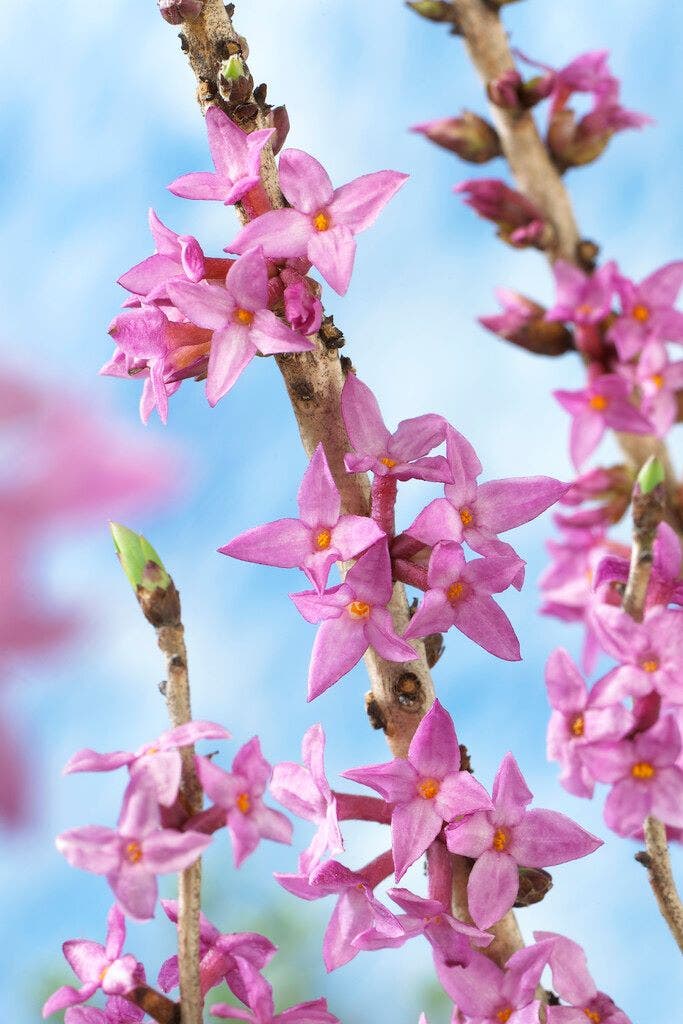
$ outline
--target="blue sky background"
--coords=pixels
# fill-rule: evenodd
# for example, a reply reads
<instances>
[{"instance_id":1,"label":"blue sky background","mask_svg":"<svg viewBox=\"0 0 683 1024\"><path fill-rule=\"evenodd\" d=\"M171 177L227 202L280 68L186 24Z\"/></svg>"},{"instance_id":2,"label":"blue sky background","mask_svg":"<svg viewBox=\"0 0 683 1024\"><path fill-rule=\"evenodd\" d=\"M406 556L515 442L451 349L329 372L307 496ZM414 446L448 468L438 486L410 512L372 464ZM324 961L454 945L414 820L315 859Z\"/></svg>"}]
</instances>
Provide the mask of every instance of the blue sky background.
<instances>
[{"instance_id":1,"label":"blue sky background","mask_svg":"<svg viewBox=\"0 0 683 1024\"><path fill-rule=\"evenodd\" d=\"M253 77L268 81L270 101L287 103L293 128L288 142L316 154L337 184L385 166L410 172L411 179L361 244L348 297L327 296L360 375L377 393L388 423L434 409L446 415L476 446L488 477L545 473L567 478L566 417L550 396L551 388L580 386L578 361L542 361L498 343L473 321L496 308L493 287L505 283L545 301L551 297L549 274L540 255L507 250L450 192L452 184L478 173L406 131L410 124L482 105L479 86L457 39L411 15L397 0L244 0L235 23L250 41ZM174 199L163 187L181 173L210 167L192 80L171 27L160 21L153 0L87 4L77 0L46 4L28 0L3 10L0 71L2 270L0 277L4 362L76 390L129 422L143 443L146 431L137 420L138 387L95 376L112 349L105 330L122 297L115 278L151 251L145 213L150 205L176 230L197 236L216 255L236 232L232 210ZM150 535L182 590L196 715L224 722L235 736L231 751L258 731L269 760L295 759L304 729L322 719L328 735L330 776L352 765L385 760L384 740L368 728L363 711L364 673L359 668L311 707L305 703L305 678L314 629L302 621L285 595L303 584L297 574L227 561L214 548L250 525L293 513L304 456L274 361L258 359L213 412L191 381L172 400L169 426L146 428L184 452L185 497L154 518L130 523ZM51 980L61 982L60 942L75 936L100 937L111 896L103 880L71 870L54 850L53 834L80 823L114 823L124 779L118 776L61 778L60 769L75 748L132 749L165 728L160 658L113 556L104 522L50 550L49 577L54 601L78 606L95 580L100 600L87 602L88 626L78 646L43 665L20 666L6 698L39 782L32 828L2 837L0 1015L18 1024L34 1021ZM631 845L608 833L601 820L601 795L593 804L565 795L543 754L547 713L542 676L547 654L560 642L578 651L578 634L536 614L538 577L552 525L546 516L512 538L529 565L526 590L502 600L522 638L523 663L500 663L456 633L435 672L437 688L487 785L506 750L514 751L541 805L564 810L606 841L591 859L555 869L555 887L543 905L521 913L522 927L560 930L586 945L595 978L639 1024L660 1024L680 1002L680 966ZM683 209L680 205L683 65L673 50L683 31L683 9L669 1L549 4L528 0L504 12L516 46L556 66L589 49L611 48L613 70L625 79L623 102L657 118L653 129L620 137L597 166L568 175L582 230L637 278L682 253ZM273 937L288 936L278 973L296 975L306 999L324 994L343 1021L417 1021L430 959L425 946L365 955L327 979L316 957L331 904L300 904L281 894L268 872L295 869L296 850L263 846L236 875L224 835L207 855L207 889L214 918L226 931L260 927L263 908L278 907ZM174 934L164 919L132 928L129 949L147 959L150 975L171 949ZM347 829L348 864L358 867L382 849L386 838L370 827ZM400 496L400 520L405 525L431 493L410 485ZM502 165L488 165L482 175L502 174ZM607 462L615 455L606 442L599 454Z\"/></svg>"}]
</instances>

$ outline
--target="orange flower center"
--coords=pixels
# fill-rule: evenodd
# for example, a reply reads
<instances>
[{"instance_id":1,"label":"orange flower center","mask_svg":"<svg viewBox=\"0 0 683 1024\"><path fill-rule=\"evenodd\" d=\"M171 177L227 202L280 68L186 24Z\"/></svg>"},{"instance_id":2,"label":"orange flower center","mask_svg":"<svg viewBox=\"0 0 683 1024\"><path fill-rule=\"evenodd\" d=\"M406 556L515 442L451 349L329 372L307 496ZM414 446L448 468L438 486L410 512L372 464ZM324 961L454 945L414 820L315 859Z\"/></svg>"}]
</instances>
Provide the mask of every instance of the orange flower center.
<instances>
[{"instance_id":1,"label":"orange flower center","mask_svg":"<svg viewBox=\"0 0 683 1024\"><path fill-rule=\"evenodd\" d=\"M591 397L588 404L594 411L604 411L608 407L609 403L608 399L604 396L599 394Z\"/></svg>"},{"instance_id":2,"label":"orange flower center","mask_svg":"<svg viewBox=\"0 0 683 1024\"><path fill-rule=\"evenodd\" d=\"M660 668L660 664L658 659L651 657L641 662L641 667L648 673L654 673Z\"/></svg>"},{"instance_id":3,"label":"orange flower center","mask_svg":"<svg viewBox=\"0 0 683 1024\"><path fill-rule=\"evenodd\" d=\"M353 601L346 607L351 617L355 619L368 619L370 612L370 605L362 601Z\"/></svg>"},{"instance_id":4,"label":"orange flower center","mask_svg":"<svg viewBox=\"0 0 683 1024\"><path fill-rule=\"evenodd\" d=\"M581 316L586 317L590 315L593 311L593 307L588 303L583 303L576 308L576 313Z\"/></svg>"},{"instance_id":5,"label":"orange flower center","mask_svg":"<svg viewBox=\"0 0 683 1024\"><path fill-rule=\"evenodd\" d=\"M99 974L99 982L103 982L107 973L109 969L109 965L106 965Z\"/></svg>"},{"instance_id":6,"label":"orange flower center","mask_svg":"<svg viewBox=\"0 0 683 1024\"><path fill-rule=\"evenodd\" d=\"M651 376L650 379L651 383L659 390L664 386L664 378L662 374L656 373Z\"/></svg>"},{"instance_id":7,"label":"orange flower center","mask_svg":"<svg viewBox=\"0 0 683 1024\"><path fill-rule=\"evenodd\" d=\"M234 321L239 324L245 326L250 326L254 319L254 313L241 307L234 310L233 317Z\"/></svg>"},{"instance_id":8,"label":"orange flower center","mask_svg":"<svg viewBox=\"0 0 683 1024\"><path fill-rule=\"evenodd\" d=\"M466 507L461 508L459 513L463 526L468 526L472 524L474 517L472 511Z\"/></svg>"},{"instance_id":9,"label":"orange flower center","mask_svg":"<svg viewBox=\"0 0 683 1024\"><path fill-rule=\"evenodd\" d=\"M330 223L330 217L326 212L321 210L313 218L313 224L318 232L323 232L329 229Z\"/></svg>"},{"instance_id":10,"label":"orange flower center","mask_svg":"<svg viewBox=\"0 0 683 1024\"><path fill-rule=\"evenodd\" d=\"M593 1011L586 1007L583 1011L586 1017L594 1024L600 1024L602 1018L600 1016L596 1011Z\"/></svg>"},{"instance_id":11,"label":"orange flower center","mask_svg":"<svg viewBox=\"0 0 683 1024\"><path fill-rule=\"evenodd\" d=\"M464 591L464 583L457 581L450 585L446 591L446 596L451 603L455 603L462 598Z\"/></svg>"},{"instance_id":12,"label":"orange flower center","mask_svg":"<svg viewBox=\"0 0 683 1024\"><path fill-rule=\"evenodd\" d=\"M573 736L580 737L584 735L585 724L583 715L579 714L574 717L570 725L570 730Z\"/></svg>"},{"instance_id":13,"label":"orange flower center","mask_svg":"<svg viewBox=\"0 0 683 1024\"><path fill-rule=\"evenodd\" d=\"M438 781L432 778L428 778L422 780L417 787L418 792L420 796L427 800L431 800L439 793L440 785Z\"/></svg>"},{"instance_id":14,"label":"orange flower center","mask_svg":"<svg viewBox=\"0 0 683 1024\"><path fill-rule=\"evenodd\" d=\"M159 752L159 748L155 746L152 746L147 749L146 754L149 755L153 755L158 753Z\"/></svg>"},{"instance_id":15,"label":"orange flower center","mask_svg":"<svg viewBox=\"0 0 683 1024\"><path fill-rule=\"evenodd\" d=\"M143 852L140 844L136 841L131 841L126 845L125 852L125 856L128 861L133 864L137 864L143 858Z\"/></svg>"},{"instance_id":16,"label":"orange flower center","mask_svg":"<svg viewBox=\"0 0 683 1024\"><path fill-rule=\"evenodd\" d=\"M631 315L638 323L644 323L648 321L650 317L650 310L645 304L637 304L633 307Z\"/></svg>"},{"instance_id":17,"label":"orange flower center","mask_svg":"<svg viewBox=\"0 0 683 1024\"><path fill-rule=\"evenodd\" d=\"M504 1024L509 1020L514 1010L510 1007L507 1007L500 1010L496 1013L497 1020Z\"/></svg>"},{"instance_id":18,"label":"orange flower center","mask_svg":"<svg viewBox=\"0 0 683 1024\"><path fill-rule=\"evenodd\" d=\"M327 529L323 529L316 535L315 542L318 549L323 550L327 549L330 545L331 541L331 531Z\"/></svg>"},{"instance_id":19,"label":"orange flower center","mask_svg":"<svg viewBox=\"0 0 683 1024\"><path fill-rule=\"evenodd\" d=\"M640 780L650 780L656 775L656 768L649 762L642 761L634 764L631 769L631 773L634 778Z\"/></svg>"},{"instance_id":20,"label":"orange flower center","mask_svg":"<svg viewBox=\"0 0 683 1024\"><path fill-rule=\"evenodd\" d=\"M388 457L384 457L379 460L384 466L390 469L394 468L397 464L396 460L394 460Z\"/></svg>"},{"instance_id":21,"label":"orange flower center","mask_svg":"<svg viewBox=\"0 0 683 1024\"><path fill-rule=\"evenodd\" d=\"M507 845L509 837L508 833L503 829L500 828L495 831L492 844L492 848L498 852L503 852Z\"/></svg>"},{"instance_id":22,"label":"orange flower center","mask_svg":"<svg viewBox=\"0 0 683 1024\"><path fill-rule=\"evenodd\" d=\"M236 805L242 814L247 814L251 807L251 802L250 795L246 792L241 792L236 799Z\"/></svg>"}]
</instances>

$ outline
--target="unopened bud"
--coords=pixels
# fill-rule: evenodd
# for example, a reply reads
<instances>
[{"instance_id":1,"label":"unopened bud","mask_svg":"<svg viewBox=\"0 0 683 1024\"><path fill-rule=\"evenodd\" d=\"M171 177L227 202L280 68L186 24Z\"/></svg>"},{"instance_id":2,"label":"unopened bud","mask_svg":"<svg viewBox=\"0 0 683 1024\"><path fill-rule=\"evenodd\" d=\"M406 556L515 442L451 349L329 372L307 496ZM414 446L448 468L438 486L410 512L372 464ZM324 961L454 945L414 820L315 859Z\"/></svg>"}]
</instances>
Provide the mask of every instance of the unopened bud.
<instances>
[{"instance_id":1,"label":"unopened bud","mask_svg":"<svg viewBox=\"0 0 683 1024\"><path fill-rule=\"evenodd\" d=\"M469 111L464 111L460 117L443 118L413 126L412 130L424 135L435 144L454 153L466 161L478 164L484 163L503 154L497 132L486 120Z\"/></svg>"},{"instance_id":2,"label":"unopened bud","mask_svg":"<svg viewBox=\"0 0 683 1024\"><path fill-rule=\"evenodd\" d=\"M173 25L177 25L181 24L185 21L191 21L195 19L202 13L203 7L203 0L157 0L158 6L161 14L165 21Z\"/></svg>"},{"instance_id":3,"label":"unopened bud","mask_svg":"<svg viewBox=\"0 0 683 1024\"><path fill-rule=\"evenodd\" d=\"M511 68L498 77L490 81L487 85L487 93L491 102L504 109L515 110L521 109L520 93L523 85L523 80L517 69Z\"/></svg>"},{"instance_id":4,"label":"unopened bud","mask_svg":"<svg viewBox=\"0 0 683 1024\"><path fill-rule=\"evenodd\" d=\"M642 494L646 495L651 493L656 487L664 482L665 478L665 470L660 460L655 456L651 456L643 465L637 477L637 484Z\"/></svg>"},{"instance_id":5,"label":"unopened bud","mask_svg":"<svg viewBox=\"0 0 683 1024\"><path fill-rule=\"evenodd\" d=\"M231 55L228 59L221 62L220 69L220 74L228 81L236 81L244 75L245 71L244 64L241 58L237 55Z\"/></svg>"},{"instance_id":6,"label":"unopened bud","mask_svg":"<svg viewBox=\"0 0 683 1024\"><path fill-rule=\"evenodd\" d=\"M573 337L566 325L558 321L547 321L545 317L546 309L532 300L509 289L497 289L497 295L503 307L503 312L496 315L480 317L479 322L486 328L500 337L533 353L551 356L558 356L568 351L574 347Z\"/></svg>"},{"instance_id":7,"label":"unopened bud","mask_svg":"<svg viewBox=\"0 0 683 1024\"><path fill-rule=\"evenodd\" d=\"M541 249L547 248L552 243L554 236L552 227L533 203L520 193L510 188L503 182L497 179L474 179L455 186L454 191L465 195L465 202L482 217L492 221L498 225L498 237L514 247L519 248L531 246Z\"/></svg>"},{"instance_id":8,"label":"unopened bud","mask_svg":"<svg viewBox=\"0 0 683 1024\"><path fill-rule=\"evenodd\" d=\"M445 23L449 22L455 24L457 20L457 17L453 5L445 0L407 0L407 6L413 10L422 17L428 20L435 22Z\"/></svg>"},{"instance_id":9,"label":"unopened bud","mask_svg":"<svg viewBox=\"0 0 683 1024\"><path fill-rule=\"evenodd\" d=\"M515 908L521 908L533 905L542 901L552 887L553 883L552 876L545 870L538 868L519 867L519 887L517 897L514 904Z\"/></svg>"},{"instance_id":10,"label":"unopened bud","mask_svg":"<svg viewBox=\"0 0 683 1024\"><path fill-rule=\"evenodd\" d=\"M271 141L274 156L278 154L284 145L290 129L290 123L286 106L282 105L273 108L270 115L271 125L276 129Z\"/></svg>"},{"instance_id":11,"label":"unopened bud","mask_svg":"<svg viewBox=\"0 0 683 1024\"><path fill-rule=\"evenodd\" d=\"M180 621L180 603L178 593L158 554L145 537L120 524L109 523L119 561L134 590L143 613L149 622L156 627L167 625L177 625Z\"/></svg>"}]
</instances>

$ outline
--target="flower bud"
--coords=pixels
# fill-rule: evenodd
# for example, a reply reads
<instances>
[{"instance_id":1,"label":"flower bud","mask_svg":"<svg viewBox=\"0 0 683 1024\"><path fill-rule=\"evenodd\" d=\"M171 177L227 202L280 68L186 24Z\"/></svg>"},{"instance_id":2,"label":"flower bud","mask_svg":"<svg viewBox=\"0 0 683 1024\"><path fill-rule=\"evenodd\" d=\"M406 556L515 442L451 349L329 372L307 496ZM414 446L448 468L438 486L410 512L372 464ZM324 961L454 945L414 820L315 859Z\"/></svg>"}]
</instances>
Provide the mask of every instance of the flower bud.
<instances>
[{"instance_id":1,"label":"flower bud","mask_svg":"<svg viewBox=\"0 0 683 1024\"><path fill-rule=\"evenodd\" d=\"M141 535L120 524L111 522L110 528L119 560L124 571L134 589L142 588L147 590L166 589L170 583L170 577L164 568L160 558L150 543Z\"/></svg>"},{"instance_id":2,"label":"flower bud","mask_svg":"<svg viewBox=\"0 0 683 1024\"><path fill-rule=\"evenodd\" d=\"M523 86L523 80L519 72L512 67L495 79L491 80L487 85L487 93L492 103L504 109L515 110L521 109L520 92Z\"/></svg>"},{"instance_id":3,"label":"flower bud","mask_svg":"<svg viewBox=\"0 0 683 1024\"><path fill-rule=\"evenodd\" d=\"M449 22L455 25L457 18L453 5L445 0L408 0L407 6L413 10L422 17L428 20L435 22L445 23Z\"/></svg>"},{"instance_id":4,"label":"flower bud","mask_svg":"<svg viewBox=\"0 0 683 1024\"><path fill-rule=\"evenodd\" d=\"M454 153L466 161L479 164L484 163L502 154L499 137L492 125L482 118L469 111L464 111L460 117L443 118L413 126L412 130L424 135L435 144Z\"/></svg>"},{"instance_id":5,"label":"flower bud","mask_svg":"<svg viewBox=\"0 0 683 1024\"><path fill-rule=\"evenodd\" d=\"M454 187L455 193L466 193L465 202L482 217L492 221L498 225L498 237L512 246L518 248L533 246L540 249L545 249L552 240L552 227L545 219L540 211L522 194L510 188L503 182L497 179L473 179L462 183Z\"/></svg>"},{"instance_id":6,"label":"flower bud","mask_svg":"<svg viewBox=\"0 0 683 1024\"><path fill-rule=\"evenodd\" d=\"M203 7L203 0L157 0L158 6L161 14L165 21L173 25L179 25L186 21L191 21L195 19L202 13Z\"/></svg>"},{"instance_id":7,"label":"flower bud","mask_svg":"<svg viewBox=\"0 0 683 1024\"><path fill-rule=\"evenodd\" d=\"M645 495L649 494L660 484L664 482L665 478L665 470L660 460L656 456L651 456L642 467L637 478L637 484L640 488L640 492Z\"/></svg>"},{"instance_id":8,"label":"flower bud","mask_svg":"<svg viewBox=\"0 0 683 1024\"><path fill-rule=\"evenodd\" d=\"M509 289L499 288L496 293L504 311L496 315L480 317L479 321L484 327L506 340L536 354L559 356L573 347L572 334L562 322L545 320L546 309L532 300Z\"/></svg>"},{"instance_id":9,"label":"flower bud","mask_svg":"<svg viewBox=\"0 0 683 1024\"><path fill-rule=\"evenodd\" d=\"M228 59L221 62L220 69L220 74L228 81L236 81L245 74L245 69L244 64L240 56L233 54Z\"/></svg>"},{"instance_id":10,"label":"flower bud","mask_svg":"<svg viewBox=\"0 0 683 1024\"><path fill-rule=\"evenodd\" d=\"M271 140L273 154L277 155L283 147L290 129L290 123L286 106L282 105L273 108L270 115L271 126L275 128L275 133Z\"/></svg>"}]
</instances>

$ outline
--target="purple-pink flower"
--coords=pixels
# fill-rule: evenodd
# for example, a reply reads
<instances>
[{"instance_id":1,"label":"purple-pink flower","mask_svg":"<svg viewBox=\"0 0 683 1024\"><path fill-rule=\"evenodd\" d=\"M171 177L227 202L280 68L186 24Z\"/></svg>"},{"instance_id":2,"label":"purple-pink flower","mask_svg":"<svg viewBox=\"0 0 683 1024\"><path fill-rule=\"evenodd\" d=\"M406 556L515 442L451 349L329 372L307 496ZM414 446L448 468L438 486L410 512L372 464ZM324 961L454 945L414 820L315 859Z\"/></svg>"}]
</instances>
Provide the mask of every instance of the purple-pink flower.
<instances>
[{"instance_id":1,"label":"purple-pink flower","mask_svg":"<svg viewBox=\"0 0 683 1024\"><path fill-rule=\"evenodd\" d=\"M302 740L302 765L286 762L275 765L269 791L275 799L296 815L317 825L317 831L307 849L299 857L299 868L302 873L310 873L318 864L326 852L336 855L342 851L344 846L338 822L336 800L325 774L324 761L325 733L321 725L317 724L308 729Z\"/></svg>"},{"instance_id":2,"label":"purple-pink flower","mask_svg":"<svg viewBox=\"0 0 683 1024\"><path fill-rule=\"evenodd\" d=\"M232 839L235 866L239 867L247 856L255 850L262 838L287 844L291 842L292 824L285 815L266 806L262 798L272 773L271 767L262 755L258 737L254 737L238 751L232 763L232 769L229 774L207 758L196 757L195 761L202 786L212 801L226 812L226 823Z\"/></svg>"},{"instance_id":3,"label":"purple-pink flower","mask_svg":"<svg viewBox=\"0 0 683 1024\"><path fill-rule=\"evenodd\" d=\"M449 468L443 456L428 457L428 453L444 441L446 422L440 415L428 414L401 421L393 434L387 429L373 391L349 371L343 388L341 402L345 427L354 452L345 456L345 465L349 472L356 473L372 471L376 476L389 477L404 481L412 479L446 482L450 480Z\"/></svg>"},{"instance_id":4,"label":"purple-pink flower","mask_svg":"<svg viewBox=\"0 0 683 1024\"><path fill-rule=\"evenodd\" d=\"M305 257L317 268L334 290L343 295L347 291L352 273L356 248L355 235L371 226L383 208L407 179L407 175L392 171L382 171L362 176L335 190L326 171L315 158L298 149L288 149L282 153L279 163L280 187L290 207L266 212L245 226L229 248L229 252L244 253L256 246L262 247L266 256L275 259Z\"/></svg>"},{"instance_id":5,"label":"purple-pink flower","mask_svg":"<svg viewBox=\"0 0 683 1024\"><path fill-rule=\"evenodd\" d=\"M69 760L63 770L64 774L83 772L104 772L127 766L132 777L142 772L146 773L154 784L158 802L167 808L173 804L177 796L180 784L182 763L179 748L190 745L201 739L229 739L230 735L222 726L206 721L194 721L165 732L155 740L141 747L135 752L116 751L108 754L100 754L87 748L78 751Z\"/></svg>"},{"instance_id":6,"label":"purple-pink flower","mask_svg":"<svg viewBox=\"0 0 683 1024\"><path fill-rule=\"evenodd\" d=\"M537 943L551 943L548 961L552 974L553 991L569 1005L565 1006L549 1006L546 1011L548 1024L585 1024L586 1019L597 1024L631 1024L628 1018L605 993L599 992L588 970L585 953L579 944L559 934L548 932L536 931L533 936Z\"/></svg>"},{"instance_id":7,"label":"purple-pink flower","mask_svg":"<svg viewBox=\"0 0 683 1024\"><path fill-rule=\"evenodd\" d=\"M64 943L62 948L65 958L82 984L78 990L70 986L62 986L43 1005L42 1016L46 1017L56 1012L85 1002L100 989L107 995L124 995L138 984L144 976L143 969L134 956L128 954L121 956L126 936L125 919L120 909L115 904L108 913L105 946L89 940L71 940Z\"/></svg>"},{"instance_id":8,"label":"purple-pink flower","mask_svg":"<svg viewBox=\"0 0 683 1024\"><path fill-rule=\"evenodd\" d=\"M198 283L177 279L167 284L167 291L173 303L192 323L213 332L209 357L206 391L208 401L213 406L229 391L241 373L258 352L265 355L293 351L310 351L314 346L310 340L290 328L268 308L268 268L261 248L249 252L234 263L226 277L225 286L205 281Z\"/></svg>"},{"instance_id":9,"label":"purple-pink flower","mask_svg":"<svg viewBox=\"0 0 683 1024\"><path fill-rule=\"evenodd\" d=\"M67 1009L64 1018L65 1024L138 1024L145 1016L144 1011L135 1004L120 996L112 996L107 1001L103 1010L93 1006L75 1006Z\"/></svg>"},{"instance_id":10,"label":"purple-pink flower","mask_svg":"<svg viewBox=\"0 0 683 1024\"><path fill-rule=\"evenodd\" d=\"M374 789L386 800L392 803L392 846L397 882L409 867L423 854L439 834L445 822L450 822L457 816L492 807L491 800L481 784L469 773L461 770L461 753L452 719L437 699L419 725L411 742L407 758L397 758L387 763L348 770L341 774L345 777Z\"/></svg>"},{"instance_id":11,"label":"purple-pink flower","mask_svg":"<svg viewBox=\"0 0 683 1024\"><path fill-rule=\"evenodd\" d=\"M473 179L465 181L454 187L456 193L465 195L465 202L480 216L497 224L499 237L514 247L534 246L542 248L547 234L547 224L540 210L521 193L512 189L499 179Z\"/></svg>"},{"instance_id":12,"label":"purple-pink flower","mask_svg":"<svg viewBox=\"0 0 683 1024\"><path fill-rule=\"evenodd\" d=\"M284 519L251 529L218 549L221 553L247 561L287 568L300 567L320 594L326 585L331 567L336 561L351 560L384 536L381 529L369 516L341 515L341 498L330 471L322 443L317 447L305 472L298 493L299 519Z\"/></svg>"},{"instance_id":13,"label":"purple-pink flower","mask_svg":"<svg viewBox=\"0 0 683 1024\"><path fill-rule=\"evenodd\" d=\"M57 837L56 846L72 866L106 876L122 910L134 920L147 920L153 916L157 897L157 874L181 871L196 861L211 841L211 837L189 830L183 832L160 828L160 814L154 783L145 772L131 778L125 793L117 830L99 826L88 826L70 830Z\"/></svg>"},{"instance_id":14,"label":"purple-pink flower","mask_svg":"<svg viewBox=\"0 0 683 1024\"><path fill-rule=\"evenodd\" d=\"M593 610L593 622L603 649L620 664L607 675L601 684L601 702L619 700L625 697L643 697L653 691L659 692L663 699L673 704L683 704L683 610L656 607L649 611L642 622L638 623L619 607L600 605Z\"/></svg>"},{"instance_id":15,"label":"purple-pink flower","mask_svg":"<svg viewBox=\"0 0 683 1024\"><path fill-rule=\"evenodd\" d=\"M326 1000L322 998L293 1006L280 1013L275 1013L272 988L250 961L239 957L235 957L244 995L243 1000L250 1009L244 1010L229 1004L216 1004L211 1007L211 1014L222 1019L247 1021L251 1024L339 1024L338 1019L328 1011Z\"/></svg>"},{"instance_id":16,"label":"purple-pink flower","mask_svg":"<svg viewBox=\"0 0 683 1024\"><path fill-rule=\"evenodd\" d=\"M615 289L617 274L616 264L610 261L590 275L582 271L574 265L559 259L553 266L556 288L556 303L546 314L546 319L572 322L583 327L599 323L609 315L612 309L612 300Z\"/></svg>"},{"instance_id":17,"label":"purple-pink flower","mask_svg":"<svg viewBox=\"0 0 683 1024\"><path fill-rule=\"evenodd\" d=\"M555 398L572 417L570 440L570 452L573 464L578 471L598 445L608 427L618 431L640 434L652 433L652 425L631 401L631 389L622 376L615 374L603 374L590 381L586 388L574 391L558 390L553 392Z\"/></svg>"},{"instance_id":18,"label":"purple-pink flower","mask_svg":"<svg viewBox=\"0 0 683 1024\"><path fill-rule=\"evenodd\" d=\"M664 437L678 419L678 394L683 388L683 360L671 361L663 343L653 341L648 344L635 365L629 365L621 370L625 377L638 391L640 398L640 410L650 423L655 436Z\"/></svg>"},{"instance_id":19,"label":"purple-pink flower","mask_svg":"<svg viewBox=\"0 0 683 1024\"><path fill-rule=\"evenodd\" d=\"M319 594L313 590L290 595L299 611L308 622L321 624L314 642L309 670L308 685L308 700L314 699L345 675L360 659L371 645L380 656L390 661L407 662L415 660L415 650L396 633L388 606L392 593L391 565L386 540L380 540L361 556L347 574L344 583Z\"/></svg>"},{"instance_id":20,"label":"purple-pink flower","mask_svg":"<svg viewBox=\"0 0 683 1024\"><path fill-rule=\"evenodd\" d=\"M173 181L167 188L176 196L191 199L220 201L227 205L233 205L260 182L260 153L273 134L274 129L270 128L247 133L240 128L218 107L212 106L207 110L205 118L209 147L216 172L195 172L184 175Z\"/></svg>"},{"instance_id":21,"label":"purple-pink flower","mask_svg":"<svg viewBox=\"0 0 683 1024\"><path fill-rule=\"evenodd\" d=\"M159 219L154 210L150 208L148 216L150 229L156 246L156 252L119 277L118 283L127 290L140 296L149 297L151 293L157 294L167 281L179 277L198 283L205 275L205 258L199 242L193 236L179 235L170 229Z\"/></svg>"},{"instance_id":22,"label":"purple-pink flower","mask_svg":"<svg viewBox=\"0 0 683 1024\"><path fill-rule=\"evenodd\" d=\"M667 605L673 603L683 606L683 581L681 577L682 553L680 540L675 530L666 521L658 525L653 547L652 571L646 597L646 608L651 608L656 605ZM593 584L596 589L606 583L618 582L626 584L628 578L630 561L626 554L605 554L595 569Z\"/></svg>"},{"instance_id":23,"label":"purple-pink flower","mask_svg":"<svg viewBox=\"0 0 683 1024\"><path fill-rule=\"evenodd\" d=\"M536 997L536 990L550 953L550 943L538 943L515 952L508 960L504 970L481 953L473 952L470 962L466 967L451 967L437 957L435 961L438 977L447 994L453 999L464 1018L464 1024L538 1024L540 1003Z\"/></svg>"},{"instance_id":24,"label":"purple-pink flower","mask_svg":"<svg viewBox=\"0 0 683 1024\"><path fill-rule=\"evenodd\" d=\"M608 337L616 346L620 359L625 362L639 353L652 341L683 341L683 313L675 309L674 305L683 284L683 261L675 261L660 267L638 284L619 274L616 279L616 289L620 297L622 311L609 330Z\"/></svg>"},{"instance_id":25,"label":"purple-pink flower","mask_svg":"<svg viewBox=\"0 0 683 1024\"><path fill-rule=\"evenodd\" d=\"M446 830L447 845L451 852L476 859L468 880L468 905L471 916L479 927L486 928L502 918L512 907L517 897L519 885L519 867L543 868L583 857L595 851L603 843L564 815L550 810L526 810L533 797L512 754L506 754L494 781L492 811L479 811L449 825Z\"/></svg>"}]
</instances>

